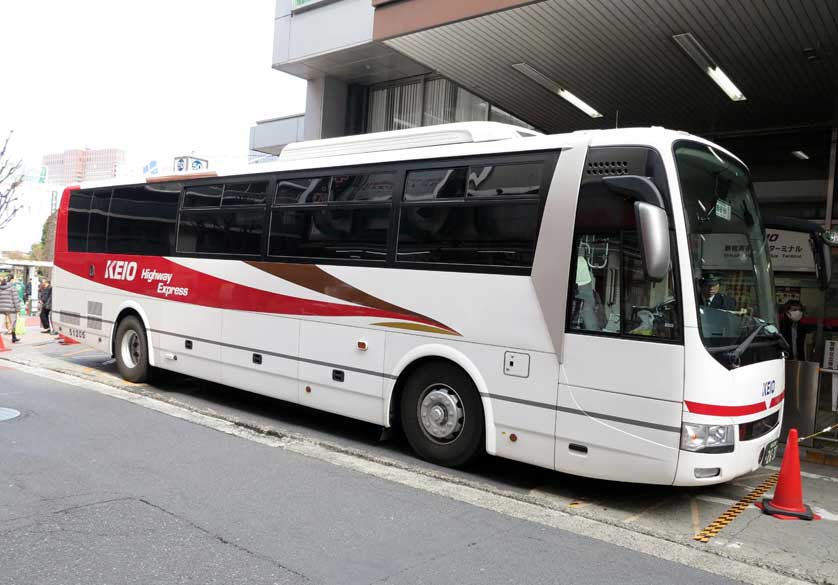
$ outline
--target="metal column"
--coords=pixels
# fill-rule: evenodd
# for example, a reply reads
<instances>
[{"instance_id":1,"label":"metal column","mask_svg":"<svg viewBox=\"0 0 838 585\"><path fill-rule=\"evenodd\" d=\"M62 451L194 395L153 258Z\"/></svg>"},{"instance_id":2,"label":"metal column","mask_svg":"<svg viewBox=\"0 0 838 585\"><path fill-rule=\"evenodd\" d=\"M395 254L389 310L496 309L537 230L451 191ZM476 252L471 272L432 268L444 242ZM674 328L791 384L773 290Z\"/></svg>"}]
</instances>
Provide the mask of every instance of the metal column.
<instances>
[{"instance_id":1,"label":"metal column","mask_svg":"<svg viewBox=\"0 0 838 585\"><path fill-rule=\"evenodd\" d=\"M832 129L830 149L829 169L826 198L825 220L824 223L826 229L831 229L834 203L835 180L836 166L836 151L838 148L838 127ZM820 310L820 316L818 319L815 341L815 351L818 355L822 355L824 344L824 321L827 303L828 291L822 291L821 295ZM831 262L831 257L825 260Z\"/></svg>"},{"instance_id":2,"label":"metal column","mask_svg":"<svg viewBox=\"0 0 838 585\"><path fill-rule=\"evenodd\" d=\"M832 223L834 200L836 164L836 151L838 148L838 126L832 130L830 153L829 173L828 177L825 222L825 229L831 229Z\"/></svg>"}]
</instances>

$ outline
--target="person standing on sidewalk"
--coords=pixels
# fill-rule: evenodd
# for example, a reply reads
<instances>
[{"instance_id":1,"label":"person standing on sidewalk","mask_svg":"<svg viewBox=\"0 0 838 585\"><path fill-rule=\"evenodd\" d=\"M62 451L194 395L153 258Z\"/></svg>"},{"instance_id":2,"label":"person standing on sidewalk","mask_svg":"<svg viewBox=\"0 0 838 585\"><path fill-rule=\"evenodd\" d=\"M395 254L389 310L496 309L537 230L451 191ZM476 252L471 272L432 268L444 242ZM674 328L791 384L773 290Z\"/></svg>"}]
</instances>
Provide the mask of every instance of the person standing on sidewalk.
<instances>
[{"instance_id":1,"label":"person standing on sidewalk","mask_svg":"<svg viewBox=\"0 0 838 585\"><path fill-rule=\"evenodd\" d=\"M42 328L43 328L42 333L52 333L52 330L50 316L52 301L52 289L49 280L44 279L41 283L41 288L39 292L39 300L41 308L40 313L40 317Z\"/></svg>"},{"instance_id":2,"label":"person standing on sidewalk","mask_svg":"<svg viewBox=\"0 0 838 585\"><path fill-rule=\"evenodd\" d=\"M19 299L21 308L25 307L25 287L21 280L12 274L11 279L11 283L15 288L17 292Z\"/></svg>"},{"instance_id":3,"label":"person standing on sidewalk","mask_svg":"<svg viewBox=\"0 0 838 585\"><path fill-rule=\"evenodd\" d=\"M0 285L0 314L3 314L10 323L10 327L13 344L19 341L15 332L15 327L17 322L18 314L20 310L20 303L18 293L16 287L10 282L11 278L5 278Z\"/></svg>"}]
</instances>

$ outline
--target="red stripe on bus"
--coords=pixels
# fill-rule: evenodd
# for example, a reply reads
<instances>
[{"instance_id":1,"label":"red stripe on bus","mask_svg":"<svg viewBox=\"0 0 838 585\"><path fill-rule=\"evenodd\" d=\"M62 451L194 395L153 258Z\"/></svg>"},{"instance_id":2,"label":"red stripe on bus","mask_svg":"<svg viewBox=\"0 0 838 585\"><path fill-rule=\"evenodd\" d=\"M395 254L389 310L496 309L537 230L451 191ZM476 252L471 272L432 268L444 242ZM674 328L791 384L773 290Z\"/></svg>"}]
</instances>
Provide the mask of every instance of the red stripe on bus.
<instances>
[{"instance_id":1,"label":"red stripe on bus","mask_svg":"<svg viewBox=\"0 0 838 585\"><path fill-rule=\"evenodd\" d=\"M331 317L372 317L405 320L438 327L456 333L453 329L431 319L392 311L361 306L320 301L281 294L263 290L225 280L182 265L162 257L101 254L97 253L64 253L56 254L55 265L77 276L106 286L133 293L166 300L216 308L288 315ZM108 261L124 263L136 263L135 272L131 275L131 281L126 279L125 264L120 264L120 272L108 272ZM144 270L172 276L163 280L142 277ZM92 266L94 277L89 277Z\"/></svg>"},{"instance_id":2,"label":"red stripe on bus","mask_svg":"<svg viewBox=\"0 0 838 585\"><path fill-rule=\"evenodd\" d=\"M824 325L828 327L838 327L838 318L824 318L823 321ZM805 317L800 321L804 324L816 326L818 322L818 317Z\"/></svg>"},{"instance_id":3,"label":"red stripe on bus","mask_svg":"<svg viewBox=\"0 0 838 585\"><path fill-rule=\"evenodd\" d=\"M747 405L730 406L726 405L716 405L706 404L689 401L685 401L688 411L692 413L705 415L718 416L741 416L755 414L774 407L781 403L784 398L784 391L770 400L769 407L763 402Z\"/></svg>"}]
</instances>

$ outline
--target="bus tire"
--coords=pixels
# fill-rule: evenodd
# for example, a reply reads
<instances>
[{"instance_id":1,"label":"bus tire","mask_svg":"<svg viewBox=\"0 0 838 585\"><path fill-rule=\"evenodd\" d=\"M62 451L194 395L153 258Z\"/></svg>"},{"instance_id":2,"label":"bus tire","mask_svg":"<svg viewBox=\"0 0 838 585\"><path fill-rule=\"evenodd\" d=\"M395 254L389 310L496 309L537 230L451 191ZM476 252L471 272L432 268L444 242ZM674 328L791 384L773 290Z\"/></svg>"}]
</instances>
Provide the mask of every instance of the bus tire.
<instances>
[{"instance_id":1,"label":"bus tire","mask_svg":"<svg viewBox=\"0 0 838 585\"><path fill-rule=\"evenodd\" d=\"M482 403L473 381L462 369L452 363L439 362L424 366L412 373L406 382L401 400L401 421L406 438L416 453L426 460L448 467L459 467L465 465L483 452L484 444L484 417Z\"/></svg>"},{"instance_id":2,"label":"bus tire","mask_svg":"<svg viewBox=\"0 0 838 585\"><path fill-rule=\"evenodd\" d=\"M136 383L144 382L149 379L150 370L148 345L144 326L138 318L129 315L120 322L116 333L115 356L117 368L120 374L125 380Z\"/></svg>"}]
</instances>

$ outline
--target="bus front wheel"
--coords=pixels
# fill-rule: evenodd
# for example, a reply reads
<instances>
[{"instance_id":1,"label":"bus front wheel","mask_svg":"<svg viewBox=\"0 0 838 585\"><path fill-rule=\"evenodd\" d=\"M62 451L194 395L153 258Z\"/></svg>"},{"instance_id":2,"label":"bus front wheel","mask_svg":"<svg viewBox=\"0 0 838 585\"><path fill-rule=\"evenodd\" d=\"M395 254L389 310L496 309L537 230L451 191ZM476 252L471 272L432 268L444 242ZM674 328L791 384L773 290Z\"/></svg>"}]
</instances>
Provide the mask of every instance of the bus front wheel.
<instances>
[{"instance_id":1,"label":"bus front wheel","mask_svg":"<svg viewBox=\"0 0 838 585\"><path fill-rule=\"evenodd\" d=\"M423 458L437 464L450 467L463 466L482 453L484 441L484 421L482 404L477 389L468 375L458 367L449 363L435 363L421 368L410 375L406 383L401 401L401 419L405 435L412 448Z\"/></svg>"},{"instance_id":2,"label":"bus front wheel","mask_svg":"<svg viewBox=\"0 0 838 585\"><path fill-rule=\"evenodd\" d=\"M150 368L148 357L148 346L144 326L135 316L127 316L119 324L116 335L115 354L117 368L120 374L125 380L136 383L144 382L148 379Z\"/></svg>"}]
</instances>

